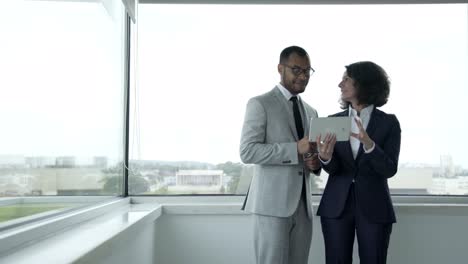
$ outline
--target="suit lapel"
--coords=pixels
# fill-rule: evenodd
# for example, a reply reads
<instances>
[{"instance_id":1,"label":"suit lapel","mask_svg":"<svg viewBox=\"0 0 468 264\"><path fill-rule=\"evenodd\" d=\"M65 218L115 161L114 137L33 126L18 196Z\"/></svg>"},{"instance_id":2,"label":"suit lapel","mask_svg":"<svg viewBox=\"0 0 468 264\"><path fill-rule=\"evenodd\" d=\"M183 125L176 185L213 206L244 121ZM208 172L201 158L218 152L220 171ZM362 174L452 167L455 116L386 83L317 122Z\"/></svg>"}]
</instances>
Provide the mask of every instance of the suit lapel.
<instances>
[{"instance_id":1,"label":"suit lapel","mask_svg":"<svg viewBox=\"0 0 468 264\"><path fill-rule=\"evenodd\" d=\"M273 90L273 94L278 103L285 111L280 111L285 114L284 117L287 121L292 134L293 134L296 140L299 140L297 133L296 127L294 122L294 118L289 118L293 116L293 113L291 107L290 108L288 102L286 99L279 89L280 88L275 87Z\"/></svg>"},{"instance_id":2,"label":"suit lapel","mask_svg":"<svg viewBox=\"0 0 468 264\"><path fill-rule=\"evenodd\" d=\"M350 141L345 141L343 142L337 142L337 146L341 147L343 152L345 153L344 157L349 157L347 158L346 159L346 163L347 162L352 166L354 166L354 161L351 146ZM346 110L336 115L337 116L349 116L349 110Z\"/></svg>"}]
</instances>

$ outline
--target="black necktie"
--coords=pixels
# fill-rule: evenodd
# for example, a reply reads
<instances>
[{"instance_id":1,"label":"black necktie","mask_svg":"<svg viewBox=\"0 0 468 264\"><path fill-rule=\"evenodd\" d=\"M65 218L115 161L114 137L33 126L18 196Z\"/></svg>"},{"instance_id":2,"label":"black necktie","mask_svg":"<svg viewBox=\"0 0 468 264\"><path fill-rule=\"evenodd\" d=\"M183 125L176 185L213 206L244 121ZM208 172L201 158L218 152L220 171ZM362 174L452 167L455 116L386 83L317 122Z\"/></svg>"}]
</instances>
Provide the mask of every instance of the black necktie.
<instances>
[{"instance_id":1,"label":"black necktie","mask_svg":"<svg viewBox=\"0 0 468 264\"><path fill-rule=\"evenodd\" d=\"M302 139L304 136L304 131L302 123L302 120L297 101L297 97L295 96L294 96L290 99L293 103L293 110L296 129L299 139Z\"/></svg>"}]
</instances>

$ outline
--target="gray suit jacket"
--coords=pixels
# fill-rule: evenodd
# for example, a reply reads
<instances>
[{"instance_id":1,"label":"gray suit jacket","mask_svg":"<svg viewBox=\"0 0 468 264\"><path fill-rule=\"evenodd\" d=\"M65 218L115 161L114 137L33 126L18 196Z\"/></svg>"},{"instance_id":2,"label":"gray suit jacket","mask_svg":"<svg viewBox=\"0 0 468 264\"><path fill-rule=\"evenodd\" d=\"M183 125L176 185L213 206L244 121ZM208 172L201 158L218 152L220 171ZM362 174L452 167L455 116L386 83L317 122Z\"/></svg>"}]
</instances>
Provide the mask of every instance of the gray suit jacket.
<instances>
[{"instance_id":1,"label":"gray suit jacket","mask_svg":"<svg viewBox=\"0 0 468 264\"><path fill-rule=\"evenodd\" d=\"M304 180L309 183L310 173L297 153L297 143L299 139L296 130L292 108L289 103L279 89L275 87L271 91L259 96L250 99L247 105L240 143L240 156L243 163L250 164L255 164L254 174L244 204L243 209L249 212L257 214L280 217L289 217L294 213L298 205ZM301 100L299 100L305 135L308 135L310 118L317 117L317 111ZM308 216L312 219L313 213L310 198L310 185L306 183Z\"/></svg>"}]
</instances>

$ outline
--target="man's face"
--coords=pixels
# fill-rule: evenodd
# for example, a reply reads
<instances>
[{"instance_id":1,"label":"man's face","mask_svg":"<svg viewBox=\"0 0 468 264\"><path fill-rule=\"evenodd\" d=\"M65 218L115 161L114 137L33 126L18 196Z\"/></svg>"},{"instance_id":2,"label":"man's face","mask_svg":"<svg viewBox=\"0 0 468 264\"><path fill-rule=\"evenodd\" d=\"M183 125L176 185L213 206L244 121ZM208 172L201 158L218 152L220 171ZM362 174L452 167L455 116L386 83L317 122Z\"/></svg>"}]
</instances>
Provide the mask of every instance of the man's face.
<instances>
[{"instance_id":1,"label":"man's face","mask_svg":"<svg viewBox=\"0 0 468 264\"><path fill-rule=\"evenodd\" d=\"M295 95L304 92L309 80L311 71L310 62L308 56L302 57L296 54L297 53L292 53L284 64L278 64L278 70L281 76L281 84L290 92Z\"/></svg>"}]
</instances>

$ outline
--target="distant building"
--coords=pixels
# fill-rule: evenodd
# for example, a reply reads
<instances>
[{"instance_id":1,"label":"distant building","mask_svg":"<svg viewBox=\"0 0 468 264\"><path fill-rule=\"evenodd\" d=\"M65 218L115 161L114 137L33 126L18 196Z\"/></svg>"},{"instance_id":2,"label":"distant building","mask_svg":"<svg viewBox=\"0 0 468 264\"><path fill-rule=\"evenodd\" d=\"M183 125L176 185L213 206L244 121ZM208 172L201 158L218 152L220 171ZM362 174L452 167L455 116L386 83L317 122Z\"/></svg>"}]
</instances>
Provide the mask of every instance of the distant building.
<instances>
[{"instance_id":1,"label":"distant building","mask_svg":"<svg viewBox=\"0 0 468 264\"><path fill-rule=\"evenodd\" d=\"M34 176L22 173L18 173L12 172L11 174L4 176L0 176L0 196L10 196L25 195L30 193L33 187L34 181L35 180Z\"/></svg>"},{"instance_id":2,"label":"distant building","mask_svg":"<svg viewBox=\"0 0 468 264\"><path fill-rule=\"evenodd\" d=\"M452 156L448 154L446 155L441 155L440 158L440 176L443 177L447 178L451 178L455 177L455 170L452 158Z\"/></svg>"},{"instance_id":3,"label":"distant building","mask_svg":"<svg viewBox=\"0 0 468 264\"><path fill-rule=\"evenodd\" d=\"M435 172L432 179L432 183L431 187L429 191L431 194L448 195L464 195L468 194L468 176L460 175L463 173L461 167L457 168L454 164L451 155L447 154L448 155L440 155L440 166L438 172Z\"/></svg>"},{"instance_id":4,"label":"distant building","mask_svg":"<svg viewBox=\"0 0 468 264\"><path fill-rule=\"evenodd\" d=\"M407 166L403 167L399 167L396 175L388 180L389 186L392 194L427 194L432 185L432 180L434 172L437 171L437 167L424 166L412 167Z\"/></svg>"},{"instance_id":5,"label":"distant building","mask_svg":"<svg viewBox=\"0 0 468 264\"><path fill-rule=\"evenodd\" d=\"M176 185L176 177L174 176L165 176L163 182L165 186L171 186Z\"/></svg>"},{"instance_id":6,"label":"distant building","mask_svg":"<svg viewBox=\"0 0 468 264\"><path fill-rule=\"evenodd\" d=\"M93 167L98 168L107 168L108 164L108 158L105 156L97 156L93 157Z\"/></svg>"},{"instance_id":7,"label":"distant building","mask_svg":"<svg viewBox=\"0 0 468 264\"><path fill-rule=\"evenodd\" d=\"M22 155L0 155L0 168L21 168L25 166L25 157Z\"/></svg>"},{"instance_id":8,"label":"distant building","mask_svg":"<svg viewBox=\"0 0 468 264\"><path fill-rule=\"evenodd\" d=\"M26 167L29 168L41 168L55 166L56 162L56 161L55 157L38 156L36 157L26 157Z\"/></svg>"},{"instance_id":9,"label":"distant building","mask_svg":"<svg viewBox=\"0 0 468 264\"><path fill-rule=\"evenodd\" d=\"M76 166L76 158L73 156L61 156L56 158L55 166L58 168L72 168Z\"/></svg>"},{"instance_id":10,"label":"distant building","mask_svg":"<svg viewBox=\"0 0 468 264\"><path fill-rule=\"evenodd\" d=\"M39 192L43 195L93 195L101 193L105 182L105 176L100 168L44 168L42 169L34 169L29 172L37 179L35 186L33 186L33 190Z\"/></svg>"},{"instance_id":11,"label":"distant building","mask_svg":"<svg viewBox=\"0 0 468 264\"><path fill-rule=\"evenodd\" d=\"M431 194L448 195L464 195L468 194L468 176L458 176L460 177L450 178L433 178L433 182L432 187L430 191Z\"/></svg>"},{"instance_id":12,"label":"distant building","mask_svg":"<svg viewBox=\"0 0 468 264\"><path fill-rule=\"evenodd\" d=\"M176 185L179 186L187 185L194 186L217 186L221 187L223 184L223 178L224 174L223 170L179 170L176 174Z\"/></svg>"}]
</instances>

